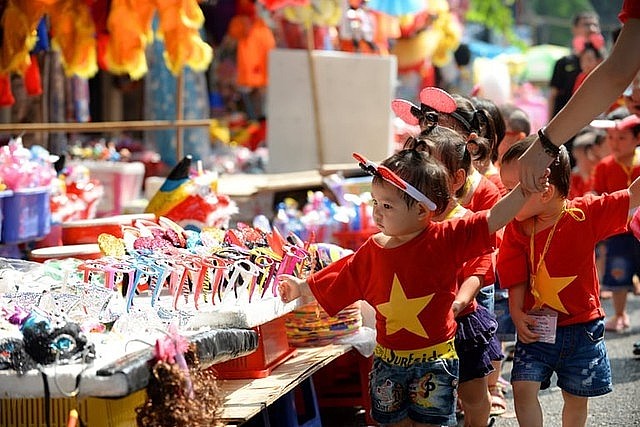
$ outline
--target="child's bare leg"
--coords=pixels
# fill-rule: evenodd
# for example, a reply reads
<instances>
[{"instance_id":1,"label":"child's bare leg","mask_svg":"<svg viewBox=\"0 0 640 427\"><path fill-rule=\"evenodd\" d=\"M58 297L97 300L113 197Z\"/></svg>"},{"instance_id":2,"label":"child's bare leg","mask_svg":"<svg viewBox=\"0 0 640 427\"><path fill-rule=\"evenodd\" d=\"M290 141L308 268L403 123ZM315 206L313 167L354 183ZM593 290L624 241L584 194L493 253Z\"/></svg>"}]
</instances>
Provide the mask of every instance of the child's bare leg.
<instances>
[{"instance_id":1,"label":"child's bare leg","mask_svg":"<svg viewBox=\"0 0 640 427\"><path fill-rule=\"evenodd\" d=\"M622 290L617 290L613 292L613 297L612 301L614 307L619 329L624 329L629 327L629 320L628 315L626 311L627 301L627 290L626 289Z\"/></svg>"},{"instance_id":2,"label":"child's bare leg","mask_svg":"<svg viewBox=\"0 0 640 427\"><path fill-rule=\"evenodd\" d=\"M464 410L464 427L486 427L489 420L491 405L489 397L487 377L478 378L460 383L458 387L459 394Z\"/></svg>"},{"instance_id":3,"label":"child's bare leg","mask_svg":"<svg viewBox=\"0 0 640 427\"><path fill-rule=\"evenodd\" d=\"M586 423L588 411L588 398L571 394L562 390L564 403L562 414L562 427L584 427Z\"/></svg>"},{"instance_id":4,"label":"child's bare leg","mask_svg":"<svg viewBox=\"0 0 640 427\"><path fill-rule=\"evenodd\" d=\"M540 382L530 381L514 381L512 385L516 415L520 427L543 427L543 416L540 404L538 398L538 394L540 390Z\"/></svg>"}]
</instances>

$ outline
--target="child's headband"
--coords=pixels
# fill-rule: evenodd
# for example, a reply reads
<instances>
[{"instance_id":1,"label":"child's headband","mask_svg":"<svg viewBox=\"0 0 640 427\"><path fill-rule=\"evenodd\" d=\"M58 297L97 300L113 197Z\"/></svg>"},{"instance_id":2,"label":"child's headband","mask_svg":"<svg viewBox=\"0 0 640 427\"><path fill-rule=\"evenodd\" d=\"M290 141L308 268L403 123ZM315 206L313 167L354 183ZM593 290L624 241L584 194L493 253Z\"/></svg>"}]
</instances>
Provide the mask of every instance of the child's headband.
<instances>
[{"instance_id":1,"label":"child's headband","mask_svg":"<svg viewBox=\"0 0 640 427\"><path fill-rule=\"evenodd\" d=\"M424 194L413 186L401 178L387 167L378 165L358 153L354 152L352 155L359 163L361 169L373 176L378 176L409 195L419 202L424 203L430 211L436 211L436 204Z\"/></svg>"},{"instance_id":2,"label":"child's headband","mask_svg":"<svg viewBox=\"0 0 640 427\"><path fill-rule=\"evenodd\" d=\"M421 104L420 108L409 101L401 99L396 99L391 102L392 109L397 116L408 124L413 125L420 125L423 123L434 125L438 123L438 113L442 113L450 115L463 125L468 132L473 132L472 125L456 111L457 107L456 101L445 91L436 87L427 87L421 90L419 97Z\"/></svg>"}]
</instances>

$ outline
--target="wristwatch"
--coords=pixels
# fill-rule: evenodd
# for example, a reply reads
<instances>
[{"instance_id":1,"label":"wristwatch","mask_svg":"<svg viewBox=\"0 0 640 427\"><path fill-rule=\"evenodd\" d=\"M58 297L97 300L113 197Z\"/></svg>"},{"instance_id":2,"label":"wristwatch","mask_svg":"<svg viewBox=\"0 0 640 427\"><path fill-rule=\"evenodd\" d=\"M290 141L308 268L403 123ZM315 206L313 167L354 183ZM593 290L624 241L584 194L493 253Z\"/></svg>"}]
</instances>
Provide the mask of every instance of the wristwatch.
<instances>
[{"instance_id":1,"label":"wristwatch","mask_svg":"<svg viewBox=\"0 0 640 427\"><path fill-rule=\"evenodd\" d=\"M546 127L543 127L538 130L538 136L542 146L545 153L551 157L556 158L559 154L561 148L552 143L550 139L546 136L545 131Z\"/></svg>"}]
</instances>

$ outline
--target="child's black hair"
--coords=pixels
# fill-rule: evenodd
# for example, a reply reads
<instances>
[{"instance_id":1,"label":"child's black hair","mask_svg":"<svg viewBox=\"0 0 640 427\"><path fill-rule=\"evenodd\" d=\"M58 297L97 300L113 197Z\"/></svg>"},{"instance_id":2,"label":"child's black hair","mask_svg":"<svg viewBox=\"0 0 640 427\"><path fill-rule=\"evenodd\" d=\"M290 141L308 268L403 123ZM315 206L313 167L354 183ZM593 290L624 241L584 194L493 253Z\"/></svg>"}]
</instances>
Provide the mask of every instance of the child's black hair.
<instances>
[{"instance_id":1,"label":"child's black hair","mask_svg":"<svg viewBox=\"0 0 640 427\"><path fill-rule=\"evenodd\" d=\"M472 160L472 156L467 147L467 143L459 133L447 128L440 126L436 126L429 134L425 135L420 140L408 140L405 144L405 148L413 148L426 151L441 162L446 168L449 174L451 180L454 176L459 169L463 169L467 177L470 172ZM456 191L455 197L461 198L464 194L466 188L462 187Z\"/></svg>"},{"instance_id":2,"label":"child's black hair","mask_svg":"<svg viewBox=\"0 0 640 427\"><path fill-rule=\"evenodd\" d=\"M561 146L559 154L549 167L550 171L549 179L549 183L555 186L559 193L564 197L568 197L569 191L571 168L568 151L565 146ZM514 161L518 161L519 157L536 141L538 135L529 135L511 146L504 154L501 161L503 166Z\"/></svg>"},{"instance_id":3,"label":"child's black hair","mask_svg":"<svg viewBox=\"0 0 640 427\"><path fill-rule=\"evenodd\" d=\"M450 192L449 175L444 165L434 158L426 151L422 151L418 149L411 148L409 149L404 149L394 154L382 162L381 165L385 166L425 195L436 204L435 214L438 215L445 211L450 199ZM409 207L418 202L407 193L402 192L403 199ZM378 183L383 182L383 178L376 175L373 179L373 183Z\"/></svg>"}]
</instances>

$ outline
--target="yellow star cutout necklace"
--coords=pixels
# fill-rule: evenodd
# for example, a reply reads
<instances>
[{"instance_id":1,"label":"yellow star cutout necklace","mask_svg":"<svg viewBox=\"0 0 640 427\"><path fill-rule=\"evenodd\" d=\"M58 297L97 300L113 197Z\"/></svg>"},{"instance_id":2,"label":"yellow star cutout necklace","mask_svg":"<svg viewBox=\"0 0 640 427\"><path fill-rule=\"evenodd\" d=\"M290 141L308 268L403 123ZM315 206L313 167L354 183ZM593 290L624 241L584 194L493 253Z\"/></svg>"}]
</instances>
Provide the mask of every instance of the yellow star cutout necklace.
<instances>
[{"instance_id":1,"label":"yellow star cutout necklace","mask_svg":"<svg viewBox=\"0 0 640 427\"><path fill-rule=\"evenodd\" d=\"M533 273L530 280L531 288L531 292L535 299L534 308L540 309L544 304L557 311L567 314L569 313L561 301L559 296L559 292L569 285L577 276L555 277L551 277L549 273L544 259L548 251L553 236L558 224L565 213L569 213L571 217L578 221L584 221L585 217L584 212L577 208L566 208L566 202L550 231L541 254L536 267L535 262L535 217L533 222L530 240L530 260Z\"/></svg>"},{"instance_id":2,"label":"yellow star cutout necklace","mask_svg":"<svg viewBox=\"0 0 640 427\"><path fill-rule=\"evenodd\" d=\"M386 334L390 335L403 329L425 338L429 336L418 318L418 316L430 302L434 294L416 298L407 298L398 277L394 274L393 282L390 297L388 302L380 304L375 308L386 318Z\"/></svg>"}]
</instances>

